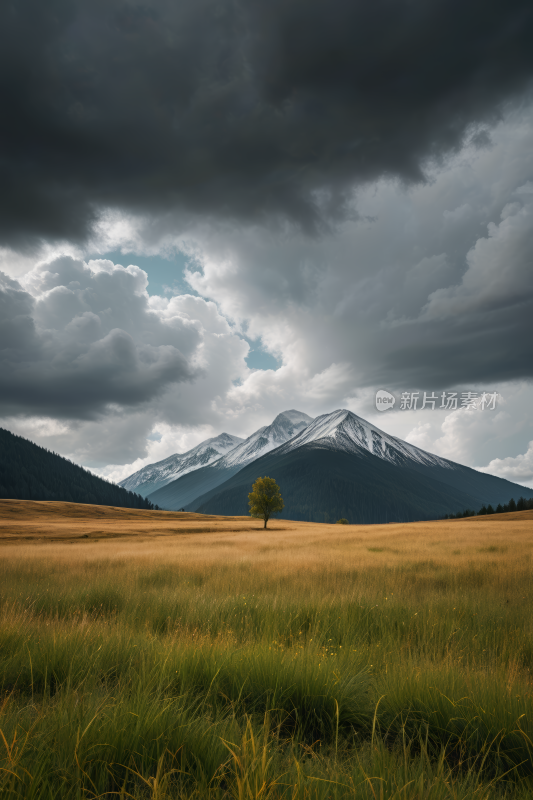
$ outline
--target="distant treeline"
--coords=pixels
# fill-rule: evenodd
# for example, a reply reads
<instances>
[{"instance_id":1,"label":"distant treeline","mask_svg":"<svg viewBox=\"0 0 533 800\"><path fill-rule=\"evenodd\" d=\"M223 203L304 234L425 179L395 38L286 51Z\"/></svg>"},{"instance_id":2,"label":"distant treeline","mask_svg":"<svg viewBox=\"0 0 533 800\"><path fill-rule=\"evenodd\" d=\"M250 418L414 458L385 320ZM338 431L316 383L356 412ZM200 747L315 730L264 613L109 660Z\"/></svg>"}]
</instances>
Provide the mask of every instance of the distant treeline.
<instances>
[{"instance_id":1,"label":"distant treeline","mask_svg":"<svg viewBox=\"0 0 533 800\"><path fill-rule=\"evenodd\" d=\"M490 505L481 507L479 511L475 511L470 509L466 509L455 514L444 515L443 519L455 519L483 515L506 513L533 509L533 498L527 499L521 497L516 502L512 497L508 504L498 504L495 509Z\"/></svg>"},{"instance_id":2,"label":"distant treeline","mask_svg":"<svg viewBox=\"0 0 533 800\"><path fill-rule=\"evenodd\" d=\"M87 470L54 453L0 427L0 499L19 499L39 501L59 501L153 510L156 506L138 494L126 490L106 480L94 475Z\"/></svg>"}]
</instances>

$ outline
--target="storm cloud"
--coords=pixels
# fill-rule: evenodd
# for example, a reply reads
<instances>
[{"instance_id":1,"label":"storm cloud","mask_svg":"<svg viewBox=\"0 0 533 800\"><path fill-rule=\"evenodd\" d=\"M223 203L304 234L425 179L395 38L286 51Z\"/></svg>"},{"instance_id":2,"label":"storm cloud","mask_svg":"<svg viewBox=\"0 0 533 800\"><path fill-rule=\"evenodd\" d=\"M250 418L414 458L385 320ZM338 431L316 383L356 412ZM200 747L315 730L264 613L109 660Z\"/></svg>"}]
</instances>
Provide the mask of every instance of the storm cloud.
<instances>
[{"instance_id":1,"label":"storm cloud","mask_svg":"<svg viewBox=\"0 0 533 800\"><path fill-rule=\"evenodd\" d=\"M531 447L533 275L533 6L526 0L431 0L305 0L53 0L4 3L0 11L0 181L0 424L116 479L222 431L246 436L287 407L315 415L345 406L422 447L470 465L533 482ZM374 411L375 389L395 391L497 390L500 400L495 413ZM246 363L250 342L280 368L252 369Z\"/></svg>"},{"instance_id":2,"label":"storm cloud","mask_svg":"<svg viewBox=\"0 0 533 800\"><path fill-rule=\"evenodd\" d=\"M177 308L151 309L146 291L146 274L136 267L124 268L103 260L86 263L69 257L63 257L38 266L25 276L24 286L0 273L0 413L4 415L16 414L45 414L59 418L96 418L110 405L134 408L161 395L167 386L200 377L201 369L196 357L202 341L202 325Z\"/></svg>"},{"instance_id":3,"label":"storm cloud","mask_svg":"<svg viewBox=\"0 0 533 800\"><path fill-rule=\"evenodd\" d=\"M362 218L339 225L334 233L322 235L319 240L297 234L276 237L259 230L214 232L204 240L203 270L190 271L189 280L199 293L217 300L224 314L234 319L249 320L249 331L259 338L289 367L319 376L334 363L344 365L337 379L328 381L336 397L341 386L386 386L391 390L444 389L451 386L481 384L488 387L507 381L532 379L531 328L533 308L533 114L529 111L511 117L491 130L492 144L482 150L470 146L431 174L431 180L406 189L398 181L382 180L359 191L357 200ZM263 383L279 380L271 375L262 377Z\"/></svg>"},{"instance_id":4,"label":"storm cloud","mask_svg":"<svg viewBox=\"0 0 533 800\"><path fill-rule=\"evenodd\" d=\"M377 0L371 3L340 0L201 0L129 2L122 0L32 0L3 4L0 13L0 90L2 95L0 240L21 247L41 238L84 240L105 208L178 220L195 215L244 221L292 223L314 233L354 213L350 198L353 185L391 175L411 183L425 179L425 164L459 148L469 136L481 145L488 139L482 125L494 123L508 102L515 101L530 83L533 72L533 8L528 0L497 0L489 4L476 0Z\"/></svg>"}]
</instances>

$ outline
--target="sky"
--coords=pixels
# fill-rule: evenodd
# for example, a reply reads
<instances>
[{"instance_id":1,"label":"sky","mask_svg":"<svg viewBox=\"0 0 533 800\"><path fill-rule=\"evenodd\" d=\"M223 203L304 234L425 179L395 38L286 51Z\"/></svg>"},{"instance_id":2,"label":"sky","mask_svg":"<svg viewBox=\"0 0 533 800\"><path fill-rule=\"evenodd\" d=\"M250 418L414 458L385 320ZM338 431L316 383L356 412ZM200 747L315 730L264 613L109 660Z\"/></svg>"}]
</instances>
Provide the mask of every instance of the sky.
<instances>
[{"instance_id":1,"label":"sky","mask_svg":"<svg viewBox=\"0 0 533 800\"><path fill-rule=\"evenodd\" d=\"M147 464L188 449L222 431L245 437L289 407L314 416L346 407L394 435L460 463L533 487L533 5L527 0L374 0L179 0L53 0L4 3L0 10L0 77L3 115L0 143L0 425L117 482ZM375 407L378 389L392 394L396 404L383 412Z\"/></svg>"}]
</instances>

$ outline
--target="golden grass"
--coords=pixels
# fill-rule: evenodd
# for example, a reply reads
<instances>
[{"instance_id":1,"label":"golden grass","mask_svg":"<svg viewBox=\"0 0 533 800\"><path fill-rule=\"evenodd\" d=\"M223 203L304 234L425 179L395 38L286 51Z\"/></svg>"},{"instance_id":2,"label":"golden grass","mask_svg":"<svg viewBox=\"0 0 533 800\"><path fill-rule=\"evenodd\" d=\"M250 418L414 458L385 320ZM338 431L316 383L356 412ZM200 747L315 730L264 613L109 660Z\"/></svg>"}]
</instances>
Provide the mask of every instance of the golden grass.
<instances>
[{"instance_id":1,"label":"golden grass","mask_svg":"<svg viewBox=\"0 0 533 800\"><path fill-rule=\"evenodd\" d=\"M29 733L16 770L0 739L0 791L1 799L107 797L110 784L118 794L130 768L143 753L146 780L152 781L163 753L182 753L175 790L168 798L240 798L240 774L251 780L256 767L244 764L245 742L261 735L274 754L273 780L271 797L373 800L389 780L383 800L478 800L507 798L506 787L487 788L495 776L505 776L511 768L517 798L524 799L533 784L533 724L532 511L456 520L380 525L338 525L272 520L266 532L259 520L69 504L0 500L0 688L10 700L0 707L0 728L8 743ZM280 740L264 709L277 713L278 725L299 719L303 728ZM225 742L240 742L232 768ZM84 764L76 736L86 730ZM130 796L160 798L138 786ZM420 747L431 736L427 759L420 761ZM397 791L398 769L404 774ZM467 759L459 770L456 759Z\"/></svg>"},{"instance_id":2,"label":"golden grass","mask_svg":"<svg viewBox=\"0 0 533 800\"><path fill-rule=\"evenodd\" d=\"M273 519L265 532L260 521L244 517L225 517L188 513L147 511L67 503L0 500L0 544L6 557L8 548L12 556L32 559L46 557L72 560L101 559L145 559L193 567L212 564L248 562L290 573L308 569L366 569L376 567L399 567L409 562L430 560L436 566L464 567L474 560L481 564L495 559L509 566L530 564L533 551L533 511L452 520L378 525L337 525Z\"/></svg>"}]
</instances>

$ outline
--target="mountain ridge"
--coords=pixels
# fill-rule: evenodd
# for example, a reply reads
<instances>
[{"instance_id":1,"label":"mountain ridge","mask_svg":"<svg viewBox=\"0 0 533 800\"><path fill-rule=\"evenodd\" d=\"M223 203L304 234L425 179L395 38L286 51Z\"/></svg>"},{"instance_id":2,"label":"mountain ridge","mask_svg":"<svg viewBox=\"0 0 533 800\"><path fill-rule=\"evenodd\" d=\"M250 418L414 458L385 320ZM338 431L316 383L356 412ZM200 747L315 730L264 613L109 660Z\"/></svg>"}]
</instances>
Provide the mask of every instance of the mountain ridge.
<instances>
[{"instance_id":1,"label":"mountain ridge","mask_svg":"<svg viewBox=\"0 0 533 800\"><path fill-rule=\"evenodd\" d=\"M348 452L355 452L362 448L370 453L393 463L403 463L406 459L423 464L453 469L455 463L423 450L397 437L388 434L347 409L339 409L331 413L318 416L302 431L281 447L280 453L289 452L299 447L313 442Z\"/></svg>"},{"instance_id":2,"label":"mountain ridge","mask_svg":"<svg viewBox=\"0 0 533 800\"><path fill-rule=\"evenodd\" d=\"M137 491L146 496L181 476L200 467L204 466L216 460L242 442L242 438L225 433L209 438L182 454L176 453L160 461L147 465L121 481L118 485L131 491Z\"/></svg>"},{"instance_id":3,"label":"mountain ridge","mask_svg":"<svg viewBox=\"0 0 533 800\"><path fill-rule=\"evenodd\" d=\"M282 516L310 521L324 521L324 515L335 514L358 522L409 521L439 517L463 507L478 507L485 503L508 502L512 496L533 496L533 490L472 469L426 451L386 432L349 410L341 409L313 418L293 409L278 414L271 424L260 428L221 457L180 477L148 495L150 501L169 510L184 509L203 513L241 515L247 513L247 495L254 481L264 473L275 478L280 484L286 507Z\"/></svg>"},{"instance_id":4,"label":"mountain ridge","mask_svg":"<svg viewBox=\"0 0 533 800\"><path fill-rule=\"evenodd\" d=\"M308 424L312 422L312 418L302 412L292 409L278 414L270 425L259 428L246 439L220 458L186 475L182 475L165 485L149 493L148 498L154 503L170 510L177 510L190 504L198 496L218 486L252 461L283 444L306 428Z\"/></svg>"},{"instance_id":5,"label":"mountain ridge","mask_svg":"<svg viewBox=\"0 0 533 800\"><path fill-rule=\"evenodd\" d=\"M263 455L273 449L285 443L303 431L314 420L302 412L291 410L287 412L280 412L269 426L264 426L252 434L240 444L223 456L215 466L233 467L239 465L243 466L259 454ZM295 419L295 415L299 415L299 419Z\"/></svg>"},{"instance_id":6,"label":"mountain ridge","mask_svg":"<svg viewBox=\"0 0 533 800\"><path fill-rule=\"evenodd\" d=\"M485 503L507 502L513 495L533 497L533 490L477 471L423 450L385 432L347 409L340 409L318 417L290 440L242 468L224 482L195 498L186 508L202 513L247 514L247 494L256 479L265 474L275 478L280 485L285 507L282 517L311 521L334 521L326 517L346 518L358 523L420 520L438 518L462 506L466 508Z\"/></svg>"},{"instance_id":7,"label":"mountain ridge","mask_svg":"<svg viewBox=\"0 0 533 800\"><path fill-rule=\"evenodd\" d=\"M205 514L243 515L247 513L247 495L258 476L272 476L280 486L285 508L279 517L314 522L334 522L341 517L358 524L419 521L440 518L460 508L478 507L487 503L507 502L513 497L533 497L533 490L458 464L452 469L438 465L430 466L414 461L399 464L379 457L361 447L356 453L333 449L319 440L291 450L280 447L248 465L217 487L194 500L186 509Z\"/></svg>"}]
</instances>

